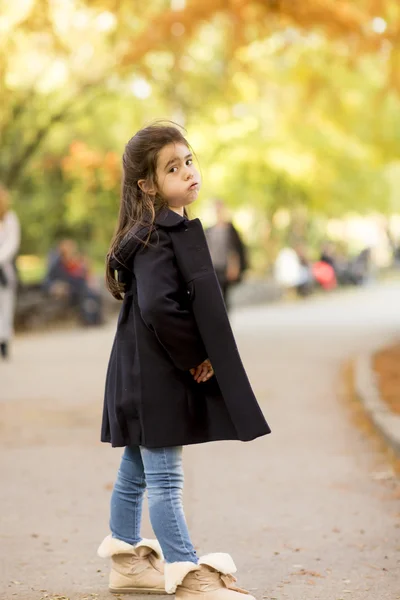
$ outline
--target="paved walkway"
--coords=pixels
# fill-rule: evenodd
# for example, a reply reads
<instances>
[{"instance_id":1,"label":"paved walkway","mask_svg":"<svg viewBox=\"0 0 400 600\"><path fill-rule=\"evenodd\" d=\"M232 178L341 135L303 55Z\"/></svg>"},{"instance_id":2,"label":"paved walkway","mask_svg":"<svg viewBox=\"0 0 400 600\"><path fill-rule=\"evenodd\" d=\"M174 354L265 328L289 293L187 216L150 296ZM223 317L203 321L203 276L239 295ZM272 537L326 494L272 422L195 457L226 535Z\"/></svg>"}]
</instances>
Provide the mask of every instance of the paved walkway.
<instances>
[{"instance_id":1,"label":"paved walkway","mask_svg":"<svg viewBox=\"0 0 400 600\"><path fill-rule=\"evenodd\" d=\"M354 423L349 405L342 397L341 371L344 361L356 352L400 335L400 288L398 284L293 304L283 304L238 311L232 316L239 346L259 399L274 433L249 445L231 442L187 448L185 505L192 536L199 552L229 551L239 566L240 584L249 587L258 599L318 600L394 600L400 596L400 493L386 456L378 452L375 442ZM107 533L108 501L121 452L98 442L104 377L114 326L98 330L61 331L17 338L12 363L0 366L0 599L34 600L62 597L72 600L107 599L107 563L96 556L97 545ZM142 533L150 534L147 520Z\"/></svg>"}]
</instances>

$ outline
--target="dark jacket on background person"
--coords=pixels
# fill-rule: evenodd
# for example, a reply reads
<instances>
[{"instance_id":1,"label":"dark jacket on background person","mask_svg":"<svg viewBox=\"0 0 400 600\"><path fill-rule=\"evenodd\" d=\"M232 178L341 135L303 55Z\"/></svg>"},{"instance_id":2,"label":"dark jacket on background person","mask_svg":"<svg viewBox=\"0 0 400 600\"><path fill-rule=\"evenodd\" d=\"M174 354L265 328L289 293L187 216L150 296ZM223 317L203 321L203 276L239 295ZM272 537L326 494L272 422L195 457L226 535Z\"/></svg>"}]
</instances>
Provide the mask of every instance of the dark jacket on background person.
<instances>
[{"instance_id":1,"label":"dark jacket on background person","mask_svg":"<svg viewBox=\"0 0 400 600\"><path fill-rule=\"evenodd\" d=\"M243 242L239 233L233 224L234 223L228 223L228 235L229 235L228 252L225 258L225 268L227 267L228 261L228 256L229 252L234 252L238 256L239 262L239 275L237 280L230 283L239 283L242 279L243 275L245 271L248 267L247 252L245 244ZM218 225L210 226L206 231L206 237L211 234L215 227L218 227Z\"/></svg>"},{"instance_id":2,"label":"dark jacket on background person","mask_svg":"<svg viewBox=\"0 0 400 600\"><path fill-rule=\"evenodd\" d=\"M241 238L238 232L232 223L230 225L230 232L233 250L236 252L239 258L240 272L238 281L241 280L244 272L248 267L247 252L246 247Z\"/></svg>"},{"instance_id":3,"label":"dark jacket on background person","mask_svg":"<svg viewBox=\"0 0 400 600\"><path fill-rule=\"evenodd\" d=\"M198 219L190 221L165 208L158 216L148 246L144 247L138 238L145 238L150 229L134 230L128 235L114 264L119 280L124 281L126 287L107 373L101 439L115 446L138 445L149 447L167 447L221 440L251 440L270 432L252 390L240 358L212 264L203 229ZM189 371L203 362L207 357L211 360L215 374L208 382L197 384Z\"/></svg>"},{"instance_id":4,"label":"dark jacket on background person","mask_svg":"<svg viewBox=\"0 0 400 600\"><path fill-rule=\"evenodd\" d=\"M320 257L320 261L325 263L332 267L336 272L336 261L333 256L325 252L322 252Z\"/></svg>"}]
</instances>

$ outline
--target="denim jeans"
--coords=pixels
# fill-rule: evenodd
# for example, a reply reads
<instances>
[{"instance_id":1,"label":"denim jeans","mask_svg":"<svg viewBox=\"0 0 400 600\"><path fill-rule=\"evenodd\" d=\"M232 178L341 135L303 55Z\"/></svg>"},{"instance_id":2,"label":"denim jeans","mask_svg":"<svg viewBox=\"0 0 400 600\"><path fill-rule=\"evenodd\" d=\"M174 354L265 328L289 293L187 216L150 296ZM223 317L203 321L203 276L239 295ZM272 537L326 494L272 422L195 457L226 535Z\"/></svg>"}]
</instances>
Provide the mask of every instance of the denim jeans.
<instances>
[{"instance_id":1,"label":"denim jeans","mask_svg":"<svg viewBox=\"0 0 400 600\"><path fill-rule=\"evenodd\" d=\"M151 525L163 551L167 563L183 561L198 562L197 556L189 536L182 505L183 476L182 459L182 447L174 447L151 449L135 446L125 448L111 498L111 508L110 527L112 536L133 545L141 541L140 533L143 497L147 487Z\"/></svg>"}]
</instances>

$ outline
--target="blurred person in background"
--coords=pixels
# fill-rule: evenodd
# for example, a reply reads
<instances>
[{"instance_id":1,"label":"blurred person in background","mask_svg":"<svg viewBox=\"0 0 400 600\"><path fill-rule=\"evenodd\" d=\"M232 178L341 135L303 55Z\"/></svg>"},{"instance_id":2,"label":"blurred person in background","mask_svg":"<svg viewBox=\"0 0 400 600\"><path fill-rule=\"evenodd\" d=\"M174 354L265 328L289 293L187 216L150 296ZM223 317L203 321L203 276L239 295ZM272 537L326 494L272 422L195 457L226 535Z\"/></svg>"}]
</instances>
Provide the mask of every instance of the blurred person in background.
<instances>
[{"instance_id":1,"label":"blurred person in background","mask_svg":"<svg viewBox=\"0 0 400 600\"><path fill-rule=\"evenodd\" d=\"M9 346L13 331L13 327L15 304L17 285L17 275L15 263L16 256L20 245L20 225L17 215L9 209L9 196L7 191L4 187L0 185L0 352L3 359L7 358L9 354Z\"/></svg>"},{"instance_id":2,"label":"blurred person in background","mask_svg":"<svg viewBox=\"0 0 400 600\"><path fill-rule=\"evenodd\" d=\"M48 269L45 281L45 288L47 292L56 297L67 297L72 305L78 308L80 318L83 324L88 325L97 325L102 323L102 304L100 291L96 289L94 281L90 274L89 264L87 258L81 254L75 241L71 239L65 239L60 242L56 251L51 253L49 257Z\"/></svg>"},{"instance_id":3,"label":"blurred person in background","mask_svg":"<svg viewBox=\"0 0 400 600\"><path fill-rule=\"evenodd\" d=\"M338 244L335 249L334 255L332 255L332 261L328 262L329 259L323 262L330 265L334 270L338 285L362 285L370 281L372 270L372 259L371 248L367 247L362 250L355 257L350 257L347 248Z\"/></svg>"},{"instance_id":4,"label":"blurred person in background","mask_svg":"<svg viewBox=\"0 0 400 600\"><path fill-rule=\"evenodd\" d=\"M335 289L337 286L337 281L336 277L335 270L330 264L325 261L320 260L316 262L312 265L312 274L314 279L319 285L323 290L329 291Z\"/></svg>"},{"instance_id":5,"label":"blurred person in background","mask_svg":"<svg viewBox=\"0 0 400 600\"><path fill-rule=\"evenodd\" d=\"M274 264L274 280L286 291L296 289L302 282L302 267L298 253L294 249L289 246L281 247Z\"/></svg>"},{"instance_id":6,"label":"blurred person in background","mask_svg":"<svg viewBox=\"0 0 400 600\"><path fill-rule=\"evenodd\" d=\"M298 258L300 264L299 275L299 280L296 289L298 295L302 297L308 296L313 292L314 282L314 278L312 272L312 264L310 260L308 255L308 251L307 247L303 244L297 244L295 248Z\"/></svg>"},{"instance_id":7,"label":"blurred person in background","mask_svg":"<svg viewBox=\"0 0 400 600\"><path fill-rule=\"evenodd\" d=\"M244 272L247 268L247 259L245 246L237 230L229 218L227 209L223 201L218 199L215 202L216 223L205 232L213 264L222 292L226 306L229 308L229 290L231 286L241 281Z\"/></svg>"},{"instance_id":8,"label":"blurred person in background","mask_svg":"<svg viewBox=\"0 0 400 600\"><path fill-rule=\"evenodd\" d=\"M329 291L335 289L337 286L338 264L338 259L335 244L330 241L326 241L321 250L320 260L313 264L312 269L313 276L316 282L320 285L322 289Z\"/></svg>"},{"instance_id":9,"label":"blurred person in background","mask_svg":"<svg viewBox=\"0 0 400 600\"><path fill-rule=\"evenodd\" d=\"M274 264L274 279L279 286L283 289L286 295L290 295L294 291L299 297L306 297L312 293L314 285L314 279L312 271L312 266L308 258L306 248L302 245L298 245L294 248L288 245L280 249Z\"/></svg>"},{"instance_id":10,"label":"blurred person in background","mask_svg":"<svg viewBox=\"0 0 400 600\"><path fill-rule=\"evenodd\" d=\"M353 285L363 285L371 281L372 271L372 253L370 247L366 247L350 262L349 269Z\"/></svg>"},{"instance_id":11,"label":"blurred person in background","mask_svg":"<svg viewBox=\"0 0 400 600\"><path fill-rule=\"evenodd\" d=\"M329 241L323 245L320 257L320 262L327 263L325 264L330 265L335 272L337 267L336 262L336 252L334 244Z\"/></svg>"}]
</instances>

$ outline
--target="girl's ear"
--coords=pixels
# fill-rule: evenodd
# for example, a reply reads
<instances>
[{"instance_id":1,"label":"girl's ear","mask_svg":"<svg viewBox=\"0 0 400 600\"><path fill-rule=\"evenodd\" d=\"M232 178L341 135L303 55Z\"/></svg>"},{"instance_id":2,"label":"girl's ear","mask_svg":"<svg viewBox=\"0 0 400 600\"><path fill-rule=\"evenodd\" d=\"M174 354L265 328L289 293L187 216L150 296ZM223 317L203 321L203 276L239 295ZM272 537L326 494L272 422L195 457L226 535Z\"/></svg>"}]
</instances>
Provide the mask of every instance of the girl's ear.
<instances>
[{"instance_id":1,"label":"girl's ear","mask_svg":"<svg viewBox=\"0 0 400 600\"><path fill-rule=\"evenodd\" d=\"M156 191L154 183L151 182L146 179L141 179L139 180L138 181L138 185L142 192L143 192L151 196L156 195Z\"/></svg>"}]
</instances>

